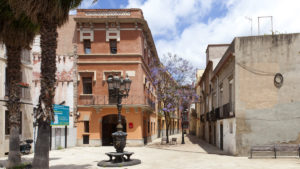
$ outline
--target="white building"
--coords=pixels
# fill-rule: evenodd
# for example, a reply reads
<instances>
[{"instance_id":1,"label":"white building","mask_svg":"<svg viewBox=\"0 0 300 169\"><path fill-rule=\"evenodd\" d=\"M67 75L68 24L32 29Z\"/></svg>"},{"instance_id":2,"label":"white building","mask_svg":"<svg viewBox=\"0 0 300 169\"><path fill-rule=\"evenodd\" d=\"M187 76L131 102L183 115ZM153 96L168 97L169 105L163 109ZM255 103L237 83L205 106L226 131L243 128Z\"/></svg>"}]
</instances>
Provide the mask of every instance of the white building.
<instances>
[{"instance_id":1,"label":"white building","mask_svg":"<svg viewBox=\"0 0 300 169\"><path fill-rule=\"evenodd\" d=\"M66 136L65 133L65 126L52 126L51 135L51 149L65 148L65 143L68 147L72 147L76 145L76 134L77 132L74 126L74 121L73 117L75 117L73 113L74 111L74 86L73 80L75 75L74 62L74 47L72 42L73 36L71 29L75 23L71 16L69 22L62 27L58 29L58 47L56 53L57 78L55 98L54 99L54 104L61 104L70 107L70 119L69 126L67 126L67 143L65 141ZM40 36L36 36L32 49L33 61L33 105L37 106L40 93L40 77L41 69L40 71L41 61ZM35 129L35 136L37 135L37 131Z\"/></svg>"},{"instance_id":2,"label":"white building","mask_svg":"<svg viewBox=\"0 0 300 169\"><path fill-rule=\"evenodd\" d=\"M31 92L32 88L32 59L30 51L26 50L23 50L21 58L22 66L21 64L22 79L22 83L29 83L29 88L21 88L21 102L23 103L20 108L21 112L21 126L20 138L21 140L28 139L32 139L33 135L33 124L32 117L33 112ZM9 133L8 114L7 107L4 105L7 104L3 101L8 99L7 95L6 78L6 72L7 62L5 46L0 43L0 101L0 116L0 157L2 157L9 152Z\"/></svg>"}]
</instances>

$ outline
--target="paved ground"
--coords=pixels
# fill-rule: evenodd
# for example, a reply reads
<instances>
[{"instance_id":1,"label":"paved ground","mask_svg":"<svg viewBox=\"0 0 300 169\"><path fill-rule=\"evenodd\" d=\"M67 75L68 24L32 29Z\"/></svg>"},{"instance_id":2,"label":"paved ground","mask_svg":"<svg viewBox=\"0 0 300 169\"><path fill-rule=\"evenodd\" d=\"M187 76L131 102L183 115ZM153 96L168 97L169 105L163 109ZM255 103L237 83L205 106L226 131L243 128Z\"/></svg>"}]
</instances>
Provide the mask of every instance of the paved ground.
<instances>
[{"instance_id":1,"label":"paved ground","mask_svg":"<svg viewBox=\"0 0 300 169\"><path fill-rule=\"evenodd\" d=\"M126 151L131 151L136 153L131 158L137 158L142 160L142 164L140 165L128 167L119 167L123 169L154 169L152 168L161 169L300 169L300 159L293 158L277 159L249 159L245 157L234 157L226 155L222 155L222 152L212 146L207 144L204 142L193 137L186 138L186 145L181 145L180 135L176 135L179 139L177 145L160 145L160 139L156 140L151 144L145 147L126 147ZM55 150L50 152L50 161L51 169L98 169L101 167L97 167L97 163L102 160L108 159L108 157L103 153L115 151L113 147L76 147L74 148L70 148L66 150ZM23 156L23 160L32 160L33 155ZM4 158L0 159L0 163L6 159Z\"/></svg>"}]
</instances>

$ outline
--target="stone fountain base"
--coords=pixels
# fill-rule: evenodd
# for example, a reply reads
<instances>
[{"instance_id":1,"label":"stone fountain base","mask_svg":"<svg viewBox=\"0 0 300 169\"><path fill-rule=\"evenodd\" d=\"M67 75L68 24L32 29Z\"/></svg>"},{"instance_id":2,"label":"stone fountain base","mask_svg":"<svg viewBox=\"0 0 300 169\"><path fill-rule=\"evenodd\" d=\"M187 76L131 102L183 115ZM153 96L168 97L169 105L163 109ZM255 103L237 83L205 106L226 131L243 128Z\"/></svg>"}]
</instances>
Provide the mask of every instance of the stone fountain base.
<instances>
[{"instance_id":1,"label":"stone fountain base","mask_svg":"<svg viewBox=\"0 0 300 169\"><path fill-rule=\"evenodd\" d=\"M105 153L110 159L108 161L104 160L98 163L98 166L103 167L117 167L130 166L134 165L141 164L141 160L135 159L131 159L130 156L135 153L131 152L126 152L126 151L122 153L114 152Z\"/></svg>"}]
</instances>

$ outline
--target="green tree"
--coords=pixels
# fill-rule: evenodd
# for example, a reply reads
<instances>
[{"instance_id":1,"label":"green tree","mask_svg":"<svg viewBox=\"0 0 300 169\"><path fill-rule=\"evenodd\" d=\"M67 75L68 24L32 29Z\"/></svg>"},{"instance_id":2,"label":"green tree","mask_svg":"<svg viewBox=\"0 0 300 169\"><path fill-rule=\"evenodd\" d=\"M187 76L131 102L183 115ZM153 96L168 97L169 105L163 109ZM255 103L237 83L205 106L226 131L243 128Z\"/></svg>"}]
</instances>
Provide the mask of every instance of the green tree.
<instances>
[{"instance_id":1,"label":"green tree","mask_svg":"<svg viewBox=\"0 0 300 169\"><path fill-rule=\"evenodd\" d=\"M15 17L13 12L10 7L7 0L2 0L0 3L0 40L4 43L6 47L7 63L7 74L8 100L6 105L9 112L10 133L9 144L8 168L19 165L21 162L20 148L19 144L20 116L20 88L17 84L21 82L21 55L22 49L29 48L30 44L33 40L36 33L38 29L38 26L32 23L28 17L21 13L18 17Z\"/></svg>"},{"instance_id":2,"label":"green tree","mask_svg":"<svg viewBox=\"0 0 300 169\"><path fill-rule=\"evenodd\" d=\"M49 144L50 124L52 119L54 115L53 108L53 103L55 92L56 74L56 64L55 60L56 56L57 40L57 28L62 25L68 20L69 16L69 11L79 6L82 0L13 0L9 0L10 4L18 16L19 12L25 12L28 17L35 23L40 24L41 46L41 87L39 101L37 110L35 115L37 120L38 126L38 133L33 162L33 168L40 168L45 169L49 168Z\"/></svg>"}]
</instances>

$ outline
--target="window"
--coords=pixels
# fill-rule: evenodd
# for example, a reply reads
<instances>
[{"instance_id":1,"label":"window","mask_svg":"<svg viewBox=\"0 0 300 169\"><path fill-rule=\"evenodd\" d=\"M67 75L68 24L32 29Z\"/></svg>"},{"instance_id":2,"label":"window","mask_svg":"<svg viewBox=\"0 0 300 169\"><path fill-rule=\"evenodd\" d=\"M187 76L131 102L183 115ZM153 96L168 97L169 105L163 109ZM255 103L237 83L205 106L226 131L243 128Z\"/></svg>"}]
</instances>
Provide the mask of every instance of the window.
<instances>
[{"instance_id":1,"label":"window","mask_svg":"<svg viewBox=\"0 0 300 169\"><path fill-rule=\"evenodd\" d=\"M82 78L83 84L83 94L92 94L92 77L84 77Z\"/></svg>"},{"instance_id":2,"label":"window","mask_svg":"<svg viewBox=\"0 0 300 169\"><path fill-rule=\"evenodd\" d=\"M90 40L84 40L84 50L85 54L90 54L91 52L91 44Z\"/></svg>"},{"instance_id":3,"label":"window","mask_svg":"<svg viewBox=\"0 0 300 169\"><path fill-rule=\"evenodd\" d=\"M110 50L111 54L116 54L117 52L117 41L115 40L110 40Z\"/></svg>"},{"instance_id":4,"label":"window","mask_svg":"<svg viewBox=\"0 0 300 169\"><path fill-rule=\"evenodd\" d=\"M223 85L222 83L219 87L220 91L219 100L219 106L222 106L223 92Z\"/></svg>"},{"instance_id":5,"label":"window","mask_svg":"<svg viewBox=\"0 0 300 169\"><path fill-rule=\"evenodd\" d=\"M148 120L148 133L150 133L150 122Z\"/></svg>"},{"instance_id":6,"label":"window","mask_svg":"<svg viewBox=\"0 0 300 169\"><path fill-rule=\"evenodd\" d=\"M9 95L8 82L8 70L6 66L5 73L5 96L8 96Z\"/></svg>"},{"instance_id":7,"label":"window","mask_svg":"<svg viewBox=\"0 0 300 169\"><path fill-rule=\"evenodd\" d=\"M230 108L230 112L233 112L233 81L232 78L229 82L229 98Z\"/></svg>"},{"instance_id":8,"label":"window","mask_svg":"<svg viewBox=\"0 0 300 169\"><path fill-rule=\"evenodd\" d=\"M231 122L230 121L229 126L230 134L234 133L233 132L233 123Z\"/></svg>"},{"instance_id":9,"label":"window","mask_svg":"<svg viewBox=\"0 0 300 169\"><path fill-rule=\"evenodd\" d=\"M89 121L84 121L84 131L85 133L89 133Z\"/></svg>"},{"instance_id":10,"label":"window","mask_svg":"<svg viewBox=\"0 0 300 169\"><path fill-rule=\"evenodd\" d=\"M9 116L9 111L5 111L5 135L10 135L10 131ZM20 123L19 134L22 134L22 112L20 112L20 116L19 119L20 117L19 121Z\"/></svg>"},{"instance_id":11,"label":"window","mask_svg":"<svg viewBox=\"0 0 300 169\"><path fill-rule=\"evenodd\" d=\"M9 112L7 111L5 111L5 135L9 135L10 133L9 117Z\"/></svg>"}]
</instances>

